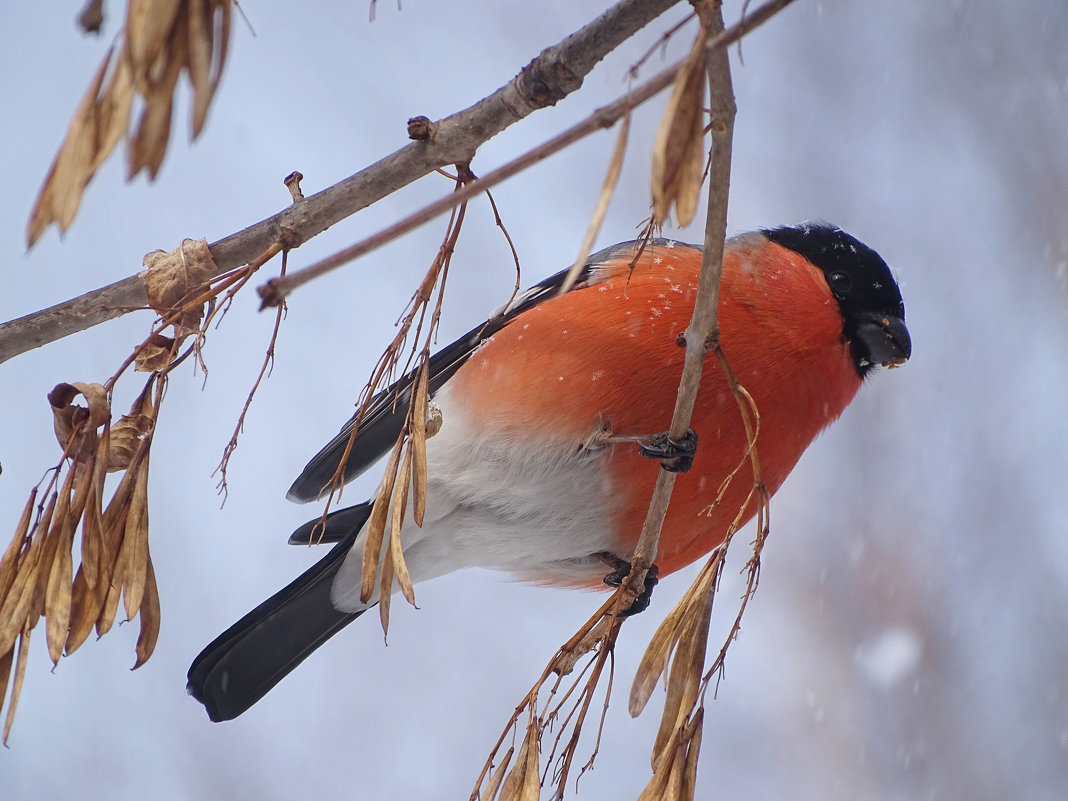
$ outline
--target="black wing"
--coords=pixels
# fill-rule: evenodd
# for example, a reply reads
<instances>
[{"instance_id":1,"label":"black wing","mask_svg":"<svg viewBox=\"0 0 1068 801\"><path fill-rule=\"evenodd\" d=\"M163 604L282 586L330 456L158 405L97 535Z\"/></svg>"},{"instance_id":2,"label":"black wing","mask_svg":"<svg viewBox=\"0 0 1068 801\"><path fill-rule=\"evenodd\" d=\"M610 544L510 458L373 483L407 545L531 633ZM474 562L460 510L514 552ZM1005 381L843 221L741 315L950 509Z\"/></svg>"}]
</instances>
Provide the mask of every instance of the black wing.
<instances>
[{"instance_id":1,"label":"black wing","mask_svg":"<svg viewBox=\"0 0 1068 801\"><path fill-rule=\"evenodd\" d=\"M411 372L372 398L354 440L344 471L344 482L349 482L365 471L391 449L400 433L406 417L414 376ZM429 392L431 397L458 371L480 344L511 323L516 317L554 295L563 283L568 271L564 270L518 295L511 304L484 324L472 330L430 358ZM356 419L355 414L334 438L312 458L286 494L291 501L307 502L319 499L329 491L329 483L340 462ZM615 245L592 255L578 277L573 289L586 286L594 266L607 262L633 246L632 241Z\"/></svg>"}]
</instances>

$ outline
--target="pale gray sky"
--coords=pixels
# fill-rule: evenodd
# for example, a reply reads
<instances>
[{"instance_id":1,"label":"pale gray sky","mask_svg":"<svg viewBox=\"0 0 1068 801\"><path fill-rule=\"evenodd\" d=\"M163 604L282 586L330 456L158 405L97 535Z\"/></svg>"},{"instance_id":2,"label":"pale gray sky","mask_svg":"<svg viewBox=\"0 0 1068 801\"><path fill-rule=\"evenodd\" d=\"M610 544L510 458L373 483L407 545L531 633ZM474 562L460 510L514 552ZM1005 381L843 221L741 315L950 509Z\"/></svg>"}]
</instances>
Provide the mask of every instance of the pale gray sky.
<instances>
[{"instance_id":1,"label":"pale gray sky","mask_svg":"<svg viewBox=\"0 0 1068 801\"><path fill-rule=\"evenodd\" d=\"M1068 210L1068 11L1060 4L982 0L936 4L801 2L746 41L734 75L738 107L730 232L820 217L839 224L878 250L900 276L915 355L904 369L874 377L842 419L813 446L775 501L762 582L707 718L698 797L765 799L1059 798L1068 784L1068 571L1066 465ZM152 456L151 542L163 604L163 628L154 658L133 674L135 623L89 643L51 674L42 631L35 640L10 750L0 755L0 781L8 798L465 798L503 724L551 653L599 603L599 595L524 587L490 572L468 571L417 587L418 613L395 602L388 648L372 615L345 630L240 720L216 726L183 691L187 666L207 641L310 564L316 555L284 544L291 529L316 513L283 500L291 478L349 416L353 399L441 238L438 222L293 295L273 377L261 390L230 472L230 500L220 512L211 475L261 360L271 324L250 295L238 302L208 347L208 385L188 374L171 384ZM243 4L257 35L237 20L227 71L203 137L190 147L184 105L158 182L124 184L122 158L113 158L89 188L80 215L63 241L52 231L27 255L22 237L29 208L74 108L120 21L110 17L100 40L74 33L74 5L15 3L4 13L7 38L1 53L6 191L0 194L0 319L17 316L135 272L144 253L192 237L219 238L280 210L289 200L281 178L300 169L307 193L327 186L402 145L408 116L440 117L476 101L598 11L597 3L440 3L380 3L372 24L365 3ZM132 316L1 364L0 507L11 530L29 488L57 457L45 395L57 381L105 379L147 329L149 318ZM531 283L571 263L596 198L615 137L605 132L498 188L495 196ZM694 574L692 569L661 583L652 610L627 625L616 663L616 696L595 770L581 779L581 798L635 797L645 783L658 709L632 722L625 710L626 690L651 631ZM475 203L454 262L442 345L507 299L513 279L508 249L484 203ZM679 7L594 71L580 93L501 134L482 149L473 167L483 173L564 128L622 91L626 69L684 10ZM624 177L598 246L632 238L647 209L647 157L661 104L638 112ZM444 180L429 179L334 228L293 254L294 266L307 265L448 190ZM730 570L715 625L725 630L740 586ZM371 474L347 490L347 500L363 500L378 478Z\"/></svg>"}]
</instances>

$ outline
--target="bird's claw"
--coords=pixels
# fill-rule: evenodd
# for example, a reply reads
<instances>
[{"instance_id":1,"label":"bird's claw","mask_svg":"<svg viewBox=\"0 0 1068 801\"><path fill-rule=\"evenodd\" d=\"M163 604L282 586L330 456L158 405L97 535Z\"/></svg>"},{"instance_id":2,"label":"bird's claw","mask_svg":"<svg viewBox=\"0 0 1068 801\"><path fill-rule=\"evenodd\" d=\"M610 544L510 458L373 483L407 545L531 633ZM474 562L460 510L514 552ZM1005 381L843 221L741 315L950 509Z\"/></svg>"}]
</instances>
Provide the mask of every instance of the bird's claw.
<instances>
[{"instance_id":1,"label":"bird's claw","mask_svg":"<svg viewBox=\"0 0 1068 801\"><path fill-rule=\"evenodd\" d=\"M688 429L682 441L672 440L667 432L655 435L648 444L639 443L639 454L647 458L660 459L662 468L671 472L684 473L691 469L696 451L698 438L695 431Z\"/></svg>"},{"instance_id":2,"label":"bird's claw","mask_svg":"<svg viewBox=\"0 0 1068 801\"><path fill-rule=\"evenodd\" d=\"M628 617L646 610L650 606L653 589L659 582L659 567L654 563L648 568L644 580L644 590L639 594L628 608L618 613L618 617ZM630 574L632 567L630 563L611 555L611 562L614 566L613 571L605 575L603 580L606 585L613 587L619 587L625 578Z\"/></svg>"}]
</instances>

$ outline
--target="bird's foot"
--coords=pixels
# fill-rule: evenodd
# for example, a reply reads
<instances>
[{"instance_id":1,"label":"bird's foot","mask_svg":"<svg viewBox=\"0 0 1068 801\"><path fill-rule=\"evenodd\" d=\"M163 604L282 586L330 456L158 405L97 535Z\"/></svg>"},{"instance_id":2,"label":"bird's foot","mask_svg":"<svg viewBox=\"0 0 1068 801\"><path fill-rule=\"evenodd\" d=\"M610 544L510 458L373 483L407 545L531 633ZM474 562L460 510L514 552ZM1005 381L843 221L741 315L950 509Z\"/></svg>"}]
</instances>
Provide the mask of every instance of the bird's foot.
<instances>
[{"instance_id":1,"label":"bird's foot","mask_svg":"<svg viewBox=\"0 0 1068 801\"><path fill-rule=\"evenodd\" d=\"M644 589L627 609L619 613L619 617L628 617L644 611L649 607L654 587L658 584L659 576L659 567L654 563L647 570L644 581ZM632 567L630 563L612 554L604 553L599 555L613 567L612 571L604 576L603 582L610 587L619 587L625 578L630 574Z\"/></svg>"},{"instance_id":2,"label":"bird's foot","mask_svg":"<svg viewBox=\"0 0 1068 801\"><path fill-rule=\"evenodd\" d=\"M662 468L671 472L682 473L689 471L692 466L697 447L698 436L692 429L688 429L682 441L672 440L667 432L655 435L648 444L639 443L639 454L647 458L660 459Z\"/></svg>"}]
</instances>

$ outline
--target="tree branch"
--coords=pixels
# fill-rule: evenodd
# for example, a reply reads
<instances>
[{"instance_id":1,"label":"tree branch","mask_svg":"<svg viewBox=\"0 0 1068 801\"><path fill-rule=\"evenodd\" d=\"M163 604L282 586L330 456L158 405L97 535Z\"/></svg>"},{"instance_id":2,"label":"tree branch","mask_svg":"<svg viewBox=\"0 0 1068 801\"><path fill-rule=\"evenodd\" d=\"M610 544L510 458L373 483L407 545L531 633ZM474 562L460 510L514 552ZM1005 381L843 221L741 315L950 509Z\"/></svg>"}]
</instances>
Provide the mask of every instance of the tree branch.
<instances>
[{"instance_id":1,"label":"tree branch","mask_svg":"<svg viewBox=\"0 0 1068 801\"><path fill-rule=\"evenodd\" d=\"M583 79L603 57L679 0L622 0L599 17L538 56L507 84L472 106L437 122L432 140L411 143L343 181L296 204L271 217L210 245L211 254L218 268L217 275L245 264L280 244L292 250L347 217L437 169L452 164L469 161L482 143L532 112L554 104L579 88ZM12 357L146 306L145 291L137 274L55 306L0 324L0 363Z\"/></svg>"},{"instance_id":2,"label":"tree branch","mask_svg":"<svg viewBox=\"0 0 1068 801\"><path fill-rule=\"evenodd\" d=\"M471 197L486 191L506 179L595 132L613 125L630 110L640 105L672 85L683 62L681 61L665 69L612 103L593 112L589 117L526 153L370 236L334 254L284 277L270 280L258 289L265 307L278 305L294 289L370 252L455 207ZM721 30L709 40L705 50L710 53L719 53L725 61L728 47L794 0L771 0L727 30ZM718 249L722 253L722 238ZM696 385L691 394L696 397Z\"/></svg>"},{"instance_id":3,"label":"tree branch","mask_svg":"<svg viewBox=\"0 0 1068 801\"><path fill-rule=\"evenodd\" d=\"M713 35L706 48L710 101L711 152L703 258L694 310L684 335L686 351L684 365L669 433L672 439L680 442L686 434L695 404L709 343L718 337L718 301L726 227L732 152L733 129L736 110L727 50L713 46L723 35L722 16L718 9L711 19ZM631 561L632 567L627 583L636 595L643 590L644 575L656 558L660 534L670 501L677 473L661 469L658 474L646 519ZM791 1L769 3L757 10L757 15L776 5L771 14Z\"/></svg>"}]
</instances>

